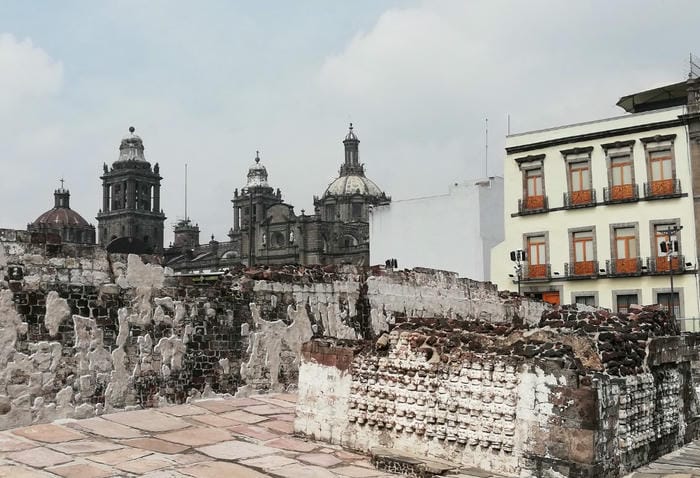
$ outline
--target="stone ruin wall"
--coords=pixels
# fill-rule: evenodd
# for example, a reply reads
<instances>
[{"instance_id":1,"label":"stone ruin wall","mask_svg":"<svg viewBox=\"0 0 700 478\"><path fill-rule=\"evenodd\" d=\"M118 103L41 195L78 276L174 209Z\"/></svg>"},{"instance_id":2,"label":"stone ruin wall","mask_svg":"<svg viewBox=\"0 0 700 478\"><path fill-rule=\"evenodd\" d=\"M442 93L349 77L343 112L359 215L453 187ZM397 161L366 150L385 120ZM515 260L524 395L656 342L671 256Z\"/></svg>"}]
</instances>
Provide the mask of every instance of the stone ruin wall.
<instances>
[{"instance_id":1,"label":"stone ruin wall","mask_svg":"<svg viewBox=\"0 0 700 478\"><path fill-rule=\"evenodd\" d=\"M408 322L397 327L373 344L365 342L345 343L321 339L304 344L295 430L304 435L366 452L389 449L411 456L436 458L467 467L523 476L619 476L687 442L697 436L697 401L692 384L690 362L696 355L695 337L672 335L672 328L654 323L659 315L656 311L640 312L640 320L628 321L569 311L564 322L547 314L538 326L525 329L492 327L487 324L447 324L436 321Z\"/></svg>"},{"instance_id":2,"label":"stone ruin wall","mask_svg":"<svg viewBox=\"0 0 700 478\"><path fill-rule=\"evenodd\" d=\"M137 256L110 255L96 246L30 244L30 236L20 231L0 230L0 429L67 417L82 418L117 409L182 402L199 395L230 394L244 395L260 391L295 389L303 343L315 337L329 336L347 340L372 338L415 315L455 318L478 316L496 321L517 317L529 322L539 315L540 307L507 295L500 296L492 286L457 278L454 274L428 270L386 273L383 269L322 268L285 267L274 270L237 270L223 276L193 277L175 277L158 265L145 263ZM10 271L20 269L21 278L11 276Z\"/></svg>"}]
</instances>

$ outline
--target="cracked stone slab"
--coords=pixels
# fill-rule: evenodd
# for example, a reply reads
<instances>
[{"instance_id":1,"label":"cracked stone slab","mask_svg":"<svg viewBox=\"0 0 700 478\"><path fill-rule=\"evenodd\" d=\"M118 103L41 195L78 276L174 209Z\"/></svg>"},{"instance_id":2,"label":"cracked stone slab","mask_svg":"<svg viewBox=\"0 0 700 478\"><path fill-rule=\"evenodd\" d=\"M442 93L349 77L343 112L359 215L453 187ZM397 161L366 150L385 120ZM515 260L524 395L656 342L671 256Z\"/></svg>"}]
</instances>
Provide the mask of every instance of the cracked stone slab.
<instances>
[{"instance_id":1,"label":"cracked stone slab","mask_svg":"<svg viewBox=\"0 0 700 478\"><path fill-rule=\"evenodd\" d=\"M40 468L67 463L73 460L71 456L45 448L40 447L11 453L6 457L12 460L27 465Z\"/></svg>"},{"instance_id":2,"label":"cracked stone slab","mask_svg":"<svg viewBox=\"0 0 700 478\"><path fill-rule=\"evenodd\" d=\"M148 450L168 454L174 454L181 453L188 449L189 447L153 438L136 438L134 439L125 440L121 443L129 446Z\"/></svg>"},{"instance_id":3,"label":"cracked stone slab","mask_svg":"<svg viewBox=\"0 0 700 478\"><path fill-rule=\"evenodd\" d=\"M87 436L74 430L61 426L53 424L41 424L17 429L12 431L13 434L27 438L31 440L48 443L60 443L68 441L83 439L87 438Z\"/></svg>"},{"instance_id":4,"label":"cracked stone slab","mask_svg":"<svg viewBox=\"0 0 700 478\"><path fill-rule=\"evenodd\" d=\"M56 476L45 472L33 469L28 468L23 466L11 465L2 465L0 468L0 477L15 478L48 478Z\"/></svg>"},{"instance_id":5,"label":"cracked stone slab","mask_svg":"<svg viewBox=\"0 0 700 478\"><path fill-rule=\"evenodd\" d=\"M241 410L231 411L231 412L224 413L220 416L237 421L239 423L245 423L252 424L257 423L263 421L268 418L246 412Z\"/></svg>"},{"instance_id":6,"label":"cracked stone slab","mask_svg":"<svg viewBox=\"0 0 700 478\"><path fill-rule=\"evenodd\" d=\"M112 442L95 440L93 439L89 439L85 440L77 440L63 443L47 445L52 449L63 453L72 454L95 453L114 450L121 448L124 446Z\"/></svg>"},{"instance_id":7,"label":"cracked stone slab","mask_svg":"<svg viewBox=\"0 0 700 478\"><path fill-rule=\"evenodd\" d=\"M268 476L246 467L238 464L223 462L214 462L212 461L188 466L179 470L189 476L196 478L209 478L216 477L239 478L269 478Z\"/></svg>"},{"instance_id":8,"label":"cracked stone slab","mask_svg":"<svg viewBox=\"0 0 700 478\"><path fill-rule=\"evenodd\" d=\"M274 433L267 429L262 427L253 425L242 424L227 428L237 435L241 435L263 441L270 440L280 437L279 433Z\"/></svg>"},{"instance_id":9,"label":"cracked stone slab","mask_svg":"<svg viewBox=\"0 0 700 478\"><path fill-rule=\"evenodd\" d=\"M134 428L151 432L164 432L188 427L190 425L182 419L165 414L152 410L136 410L138 411L122 412L105 415L102 418L124 425Z\"/></svg>"},{"instance_id":10,"label":"cracked stone slab","mask_svg":"<svg viewBox=\"0 0 700 478\"><path fill-rule=\"evenodd\" d=\"M155 438L161 439L167 441L194 447L207 445L229 440L232 438L228 431L220 429L208 427L193 427L158 435Z\"/></svg>"},{"instance_id":11,"label":"cracked stone slab","mask_svg":"<svg viewBox=\"0 0 700 478\"><path fill-rule=\"evenodd\" d=\"M108 438L118 439L135 438L142 436L142 432L134 428L133 428L101 418L91 418L72 423L70 425L71 427L81 429L90 433Z\"/></svg>"},{"instance_id":12,"label":"cracked stone slab","mask_svg":"<svg viewBox=\"0 0 700 478\"><path fill-rule=\"evenodd\" d=\"M160 456L152 455L120 463L115 467L123 471L136 474L141 474L165 468L173 465L173 462Z\"/></svg>"},{"instance_id":13,"label":"cracked stone slab","mask_svg":"<svg viewBox=\"0 0 700 478\"><path fill-rule=\"evenodd\" d=\"M114 476L113 472L110 468L100 465L88 463L76 463L78 462L47 468L47 471L66 478L104 478Z\"/></svg>"},{"instance_id":14,"label":"cracked stone slab","mask_svg":"<svg viewBox=\"0 0 700 478\"><path fill-rule=\"evenodd\" d=\"M21 440L17 438L5 435L0 435L0 452L20 451L25 449L32 448L37 444L26 441Z\"/></svg>"},{"instance_id":15,"label":"cracked stone slab","mask_svg":"<svg viewBox=\"0 0 700 478\"><path fill-rule=\"evenodd\" d=\"M307 478L337 478L337 475L327 469L318 466L301 464L294 464L275 469L274 473L285 478L298 478L302 477Z\"/></svg>"},{"instance_id":16,"label":"cracked stone slab","mask_svg":"<svg viewBox=\"0 0 700 478\"><path fill-rule=\"evenodd\" d=\"M297 455L297 459L304 462L309 464L314 465L325 467L331 467L336 465L342 463L341 459L337 458L331 454L325 453L306 453L298 456Z\"/></svg>"},{"instance_id":17,"label":"cracked stone slab","mask_svg":"<svg viewBox=\"0 0 700 478\"><path fill-rule=\"evenodd\" d=\"M222 413L232 411L246 405L238 405L243 400L249 400L247 399L240 399L236 404L234 400L212 399L208 400L196 401L192 403L195 406L203 408L211 412L216 413ZM262 403L258 402L252 401L251 405L259 405Z\"/></svg>"},{"instance_id":18,"label":"cracked stone slab","mask_svg":"<svg viewBox=\"0 0 700 478\"><path fill-rule=\"evenodd\" d=\"M206 414L207 410L192 405L185 404L179 405L163 407L159 407L157 411L178 417Z\"/></svg>"},{"instance_id":19,"label":"cracked stone slab","mask_svg":"<svg viewBox=\"0 0 700 478\"><path fill-rule=\"evenodd\" d=\"M204 415L199 415L190 417L191 420L215 427L228 427L240 424L240 422L219 416L221 415L206 414Z\"/></svg>"},{"instance_id":20,"label":"cracked stone slab","mask_svg":"<svg viewBox=\"0 0 700 478\"><path fill-rule=\"evenodd\" d=\"M236 460L257 457L277 453L280 451L277 449L236 440L234 440L198 448L197 451L213 458L225 460Z\"/></svg>"},{"instance_id":21,"label":"cracked stone slab","mask_svg":"<svg viewBox=\"0 0 700 478\"><path fill-rule=\"evenodd\" d=\"M241 460L241 464L257 468L261 468L266 471L271 470L292 464L298 464L299 462L293 459L279 455L268 455L260 457L245 460Z\"/></svg>"},{"instance_id":22,"label":"cracked stone slab","mask_svg":"<svg viewBox=\"0 0 700 478\"><path fill-rule=\"evenodd\" d=\"M152 451L134 448L121 448L121 449L87 457L88 460L108 465L116 465L123 462L140 458L152 454Z\"/></svg>"},{"instance_id":23,"label":"cracked stone slab","mask_svg":"<svg viewBox=\"0 0 700 478\"><path fill-rule=\"evenodd\" d=\"M291 451L304 452L304 453L309 452L317 448L318 446L317 444L306 442L302 440L297 439L288 437L281 437L264 443L267 446Z\"/></svg>"}]
</instances>

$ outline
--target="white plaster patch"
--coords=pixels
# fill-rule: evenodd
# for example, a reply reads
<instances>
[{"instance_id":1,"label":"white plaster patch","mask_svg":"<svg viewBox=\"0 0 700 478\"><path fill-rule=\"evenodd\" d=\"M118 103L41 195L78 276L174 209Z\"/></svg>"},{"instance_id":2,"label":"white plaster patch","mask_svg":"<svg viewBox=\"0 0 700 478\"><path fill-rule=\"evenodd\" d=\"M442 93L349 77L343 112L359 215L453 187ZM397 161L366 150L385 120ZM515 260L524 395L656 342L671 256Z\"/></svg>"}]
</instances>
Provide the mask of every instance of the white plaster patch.
<instances>
[{"instance_id":1,"label":"white plaster patch","mask_svg":"<svg viewBox=\"0 0 700 478\"><path fill-rule=\"evenodd\" d=\"M46 327L51 337L55 337L58 333L60 325L71 316L71 310L66 300L60 297L57 291L50 291L46 300L46 311L44 321Z\"/></svg>"}]
</instances>

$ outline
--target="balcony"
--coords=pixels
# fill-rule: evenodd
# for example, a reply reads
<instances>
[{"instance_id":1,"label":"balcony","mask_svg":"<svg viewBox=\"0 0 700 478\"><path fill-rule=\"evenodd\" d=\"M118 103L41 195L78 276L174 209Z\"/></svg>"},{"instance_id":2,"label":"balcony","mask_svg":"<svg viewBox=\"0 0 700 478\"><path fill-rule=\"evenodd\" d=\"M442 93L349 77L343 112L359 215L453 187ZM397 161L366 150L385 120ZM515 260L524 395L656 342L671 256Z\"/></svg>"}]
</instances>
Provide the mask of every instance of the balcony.
<instances>
[{"instance_id":1,"label":"balcony","mask_svg":"<svg viewBox=\"0 0 700 478\"><path fill-rule=\"evenodd\" d=\"M682 195L680 180L676 179L668 179L666 180L658 180L644 183L644 196L649 199L678 197Z\"/></svg>"},{"instance_id":2,"label":"balcony","mask_svg":"<svg viewBox=\"0 0 700 478\"><path fill-rule=\"evenodd\" d=\"M596 277L598 274L598 261L582 261L578 262L564 263L564 273L567 278L571 279Z\"/></svg>"},{"instance_id":3,"label":"balcony","mask_svg":"<svg viewBox=\"0 0 700 478\"><path fill-rule=\"evenodd\" d=\"M647 270L649 274L668 274L672 271L674 273L683 273L685 270L685 259L683 255L670 257L671 261L667 256L651 257L647 258Z\"/></svg>"},{"instance_id":4,"label":"balcony","mask_svg":"<svg viewBox=\"0 0 700 478\"><path fill-rule=\"evenodd\" d=\"M607 204L621 203L638 201L639 197L638 192L638 184L625 184L623 185L618 185L604 188L604 202Z\"/></svg>"},{"instance_id":5,"label":"balcony","mask_svg":"<svg viewBox=\"0 0 700 478\"><path fill-rule=\"evenodd\" d=\"M606 262L606 268L608 276L637 276L642 274L642 263L641 258L637 257L635 258L628 258L608 260Z\"/></svg>"},{"instance_id":6,"label":"balcony","mask_svg":"<svg viewBox=\"0 0 700 478\"><path fill-rule=\"evenodd\" d=\"M522 215L527 214L531 214L545 212L548 210L548 200L547 196L530 196L518 200L518 213Z\"/></svg>"},{"instance_id":7,"label":"balcony","mask_svg":"<svg viewBox=\"0 0 700 478\"><path fill-rule=\"evenodd\" d=\"M564 193L563 203L565 208L577 208L595 206L596 204L596 189L588 189L568 193Z\"/></svg>"},{"instance_id":8,"label":"balcony","mask_svg":"<svg viewBox=\"0 0 700 478\"><path fill-rule=\"evenodd\" d=\"M547 263L547 264L523 264L522 281L551 280L551 264Z\"/></svg>"}]
</instances>

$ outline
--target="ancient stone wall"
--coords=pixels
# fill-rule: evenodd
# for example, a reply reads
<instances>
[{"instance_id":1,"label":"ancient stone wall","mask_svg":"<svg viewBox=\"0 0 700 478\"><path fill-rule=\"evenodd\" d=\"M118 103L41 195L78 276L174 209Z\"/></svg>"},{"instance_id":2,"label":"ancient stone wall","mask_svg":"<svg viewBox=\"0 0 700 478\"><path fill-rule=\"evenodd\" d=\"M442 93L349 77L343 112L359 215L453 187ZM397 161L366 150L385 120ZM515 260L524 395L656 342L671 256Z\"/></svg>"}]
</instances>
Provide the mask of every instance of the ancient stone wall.
<instances>
[{"instance_id":1,"label":"ancient stone wall","mask_svg":"<svg viewBox=\"0 0 700 478\"><path fill-rule=\"evenodd\" d=\"M295 431L309 436L359 450L387 449L520 476L617 476L680 446L696 435L698 409L689 366L695 355L695 338L675 335L677 328L662 312L649 307L628 316L570 310L547 312L535 328L475 321L416 319L403 322L375 342L316 339L304 345Z\"/></svg>"},{"instance_id":2,"label":"ancient stone wall","mask_svg":"<svg viewBox=\"0 0 700 478\"><path fill-rule=\"evenodd\" d=\"M84 417L115 409L183 401L200 394L247 394L258 391L296 388L302 344L314 337L328 336L346 340L377 338L383 331L410 320L419 310L425 315L451 320L480 316L483 320L499 321L523 315L523 321L534 320L518 299L508 295L502 297L490 286L458 278L453 274L429 270L387 273L382 269L282 267L274 269L237 270L221 275L177 276L159 266L157 257L110 255L97 246L34 244L29 233L0 230L0 367L6 372L0 373L0 429L60 417Z\"/></svg>"}]
</instances>

